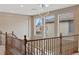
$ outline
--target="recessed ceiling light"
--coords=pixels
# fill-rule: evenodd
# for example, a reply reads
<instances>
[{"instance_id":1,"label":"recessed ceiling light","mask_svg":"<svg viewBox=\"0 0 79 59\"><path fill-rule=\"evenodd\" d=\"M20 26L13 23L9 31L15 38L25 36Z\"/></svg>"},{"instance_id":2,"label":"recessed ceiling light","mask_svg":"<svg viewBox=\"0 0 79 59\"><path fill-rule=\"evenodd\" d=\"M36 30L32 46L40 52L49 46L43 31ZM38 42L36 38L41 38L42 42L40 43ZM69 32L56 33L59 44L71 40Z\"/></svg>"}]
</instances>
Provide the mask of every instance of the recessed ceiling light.
<instances>
[{"instance_id":1,"label":"recessed ceiling light","mask_svg":"<svg viewBox=\"0 0 79 59\"><path fill-rule=\"evenodd\" d=\"M20 5L21 8L25 7L23 6L25 5Z\"/></svg>"}]
</instances>

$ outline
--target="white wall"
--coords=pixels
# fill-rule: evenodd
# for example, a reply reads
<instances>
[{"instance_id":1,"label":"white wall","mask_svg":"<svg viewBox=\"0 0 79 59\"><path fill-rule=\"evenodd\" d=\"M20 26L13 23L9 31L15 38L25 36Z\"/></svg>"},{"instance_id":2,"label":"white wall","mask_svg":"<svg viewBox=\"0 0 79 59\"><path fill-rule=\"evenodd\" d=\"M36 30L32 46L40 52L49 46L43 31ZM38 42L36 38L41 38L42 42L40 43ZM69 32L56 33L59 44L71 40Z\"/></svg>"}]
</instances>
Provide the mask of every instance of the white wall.
<instances>
[{"instance_id":1,"label":"white wall","mask_svg":"<svg viewBox=\"0 0 79 59\"><path fill-rule=\"evenodd\" d=\"M0 30L5 33L5 32L11 33L13 30L18 37L20 38L22 38L22 40L24 35L27 35L28 36L28 32L30 32L30 30L31 29L29 25L29 29L28 29L28 19L30 21L30 17L29 16L13 15L13 14L0 14ZM32 34L30 33L30 35ZM29 31L28 31L29 30Z\"/></svg>"}]
</instances>

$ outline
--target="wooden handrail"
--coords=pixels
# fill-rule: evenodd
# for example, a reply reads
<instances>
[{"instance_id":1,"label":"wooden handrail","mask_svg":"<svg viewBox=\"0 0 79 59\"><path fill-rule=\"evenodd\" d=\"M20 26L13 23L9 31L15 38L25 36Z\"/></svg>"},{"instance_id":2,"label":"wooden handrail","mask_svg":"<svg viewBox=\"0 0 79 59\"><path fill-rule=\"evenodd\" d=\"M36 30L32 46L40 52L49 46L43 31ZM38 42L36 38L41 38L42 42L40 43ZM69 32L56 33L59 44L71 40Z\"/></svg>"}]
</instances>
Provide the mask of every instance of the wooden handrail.
<instances>
[{"instance_id":1,"label":"wooden handrail","mask_svg":"<svg viewBox=\"0 0 79 59\"><path fill-rule=\"evenodd\" d=\"M5 33L7 33L7 37L12 37L10 38L17 39L23 41L23 39L19 39L16 35L11 33L11 35L13 35L17 37L9 36L7 32ZM6 34L4 33L2 34L6 36Z\"/></svg>"},{"instance_id":2,"label":"wooden handrail","mask_svg":"<svg viewBox=\"0 0 79 59\"><path fill-rule=\"evenodd\" d=\"M35 49L36 48L37 50L36 50L38 54L38 50L43 53L42 54L47 54L45 53L45 48L44 47L46 46L43 47L43 48L38 47L38 46L36 47L36 46L29 46L29 45L27 46L28 43L31 43L32 41L48 40L49 39L50 40L51 39L52 40L52 39L59 39L60 40L60 44L59 45L60 45L60 48L59 49L60 49L60 53L62 55L63 53L62 53L62 39L66 37L73 37L73 36L79 36L79 34L75 34L75 35L69 35L69 36L67 35L67 36L62 36L62 34L61 33L59 37L43 38L42 39L33 39L33 40L27 40L27 38L26 35L24 35L24 40L21 39L18 39L18 38L11 36L8 35L7 32L5 33L6 36L5 36L5 39L6 39L6 44L5 44L6 51L5 51L7 55L7 37L13 38L11 38L16 40L22 40L24 42L23 44L24 44L24 51L23 52L24 52L24 55L26 55L27 54L27 49L31 49L34 48ZM31 51L31 54L33 52L35 53L35 51ZM29 47L32 47L32 48ZM35 45L35 43L34 44ZM41 44L39 43L39 44ZM38 43L37 43L38 44ZM48 43L49 44L49 43ZM44 48L44 49L43 49ZM49 49L48 49L49 50ZM44 50L44 51L43 51Z\"/></svg>"},{"instance_id":3,"label":"wooden handrail","mask_svg":"<svg viewBox=\"0 0 79 59\"><path fill-rule=\"evenodd\" d=\"M27 42L38 41L42 40L55 39L60 39L60 53L58 54L62 55L62 42L63 44L62 40L63 38L74 37L72 36L76 37L74 36L79 36L79 34L71 35L67 36L69 35L65 36L64 35L63 37L61 32L59 37L57 37L45 38L39 39L27 40ZM33 47L35 48L41 51L41 52L45 54L45 50L44 53L43 50L37 47Z\"/></svg>"},{"instance_id":4,"label":"wooden handrail","mask_svg":"<svg viewBox=\"0 0 79 59\"><path fill-rule=\"evenodd\" d=\"M19 38L13 33L12 36L13 36L17 39Z\"/></svg>"},{"instance_id":5,"label":"wooden handrail","mask_svg":"<svg viewBox=\"0 0 79 59\"><path fill-rule=\"evenodd\" d=\"M53 39L57 39L61 37L59 36L60 37L56 37L46 38L41 38L37 39L27 40L27 42L34 41L44 40ZM76 35L72 35L62 36L62 38L71 37L75 36L79 36L79 34L74 34Z\"/></svg>"}]
</instances>

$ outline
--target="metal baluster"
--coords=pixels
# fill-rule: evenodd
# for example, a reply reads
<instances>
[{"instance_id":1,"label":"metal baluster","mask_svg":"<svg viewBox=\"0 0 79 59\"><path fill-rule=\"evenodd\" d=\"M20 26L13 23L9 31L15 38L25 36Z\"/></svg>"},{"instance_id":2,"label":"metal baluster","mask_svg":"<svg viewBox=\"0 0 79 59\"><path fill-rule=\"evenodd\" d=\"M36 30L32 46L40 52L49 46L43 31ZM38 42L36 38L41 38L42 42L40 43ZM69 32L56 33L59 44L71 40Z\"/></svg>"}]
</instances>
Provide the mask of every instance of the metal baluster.
<instances>
[{"instance_id":1,"label":"metal baluster","mask_svg":"<svg viewBox=\"0 0 79 59\"><path fill-rule=\"evenodd\" d=\"M32 54L32 40L31 42L31 56Z\"/></svg>"},{"instance_id":2,"label":"metal baluster","mask_svg":"<svg viewBox=\"0 0 79 59\"><path fill-rule=\"evenodd\" d=\"M29 49L29 53L31 56L31 42L29 42L29 46L30 44Z\"/></svg>"},{"instance_id":3,"label":"metal baluster","mask_svg":"<svg viewBox=\"0 0 79 59\"><path fill-rule=\"evenodd\" d=\"M50 56L52 52L52 48L51 45L52 47L51 41L53 40L50 39Z\"/></svg>"},{"instance_id":4,"label":"metal baluster","mask_svg":"<svg viewBox=\"0 0 79 59\"><path fill-rule=\"evenodd\" d=\"M50 38L49 40L49 56L50 54Z\"/></svg>"},{"instance_id":5,"label":"metal baluster","mask_svg":"<svg viewBox=\"0 0 79 59\"><path fill-rule=\"evenodd\" d=\"M29 41L28 43L28 56L29 54Z\"/></svg>"},{"instance_id":6,"label":"metal baluster","mask_svg":"<svg viewBox=\"0 0 79 59\"><path fill-rule=\"evenodd\" d=\"M34 50L34 56L35 54L35 40L34 43L34 48L33 46Z\"/></svg>"},{"instance_id":7,"label":"metal baluster","mask_svg":"<svg viewBox=\"0 0 79 59\"><path fill-rule=\"evenodd\" d=\"M7 48L8 50L8 40L7 31L5 34L5 55L9 54L6 52L8 52Z\"/></svg>"},{"instance_id":8,"label":"metal baluster","mask_svg":"<svg viewBox=\"0 0 79 59\"><path fill-rule=\"evenodd\" d=\"M55 54L55 38L54 40L54 56Z\"/></svg>"},{"instance_id":9,"label":"metal baluster","mask_svg":"<svg viewBox=\"0 0 79 59\"><path fill-rule=\"evenodd\" d=\"M53 40L51 38L51 52L53 56Z\"/></svg>"},{"instance_id":10,"label":"metal baluster","mask_svg":"<svg viewBox=\"0 0 79 59\"><path fill-rule=\"evenodd\" d=\"M49 54L49 38L48 40L48 56Z\"/></svg>"},{"instance_id":11,"label":"metal baluster","mask_svg":"<svg viewBox=\"0 0 79 59\"><path fill-rule=\"evenodd\" d=\"M57 52L57 56L59 53L59 48L58 44L59 42L59 38L57 38L57 48L56 46Z\"/></svg>"},{"instance_id":12,"label":"metal baluster","mask_svg":"<svg viewBox=\"0 0 79 59\"><path fill-rule=\"evenodd\" d=\"M52 51L53 56L54 54L54 39L52 39L52 49L53 47Z\"/></svg>"},{"instance_id":13,"label":"metal baluster","mask_svg":"<svg viewBox=\"0 0 79 59\"><path fill-rule=\"evenodd\" d=\"M45 56L45 39L44 41L44 51L43 52Z\"/></svg>"},{"instance_id":14,"label":"metal baluster","mask_svg":"<svg viewBox=\"0 0 79 59\"><path fill-rule=\"evenodd\" d=\"M40 49L40 40L39 41L39 48L37 49ZM39 51L39 56L40 54L40 50Z\"/></svg>"},{"instance_id":15,"label":"metal baluster","mask_svg":"<svg viewBox=\"0 0 79 59\"><path fill-rule=\"evenodd\" d=\"M48 44L46 39L46 56L47 54L47 49L48 45L47 47Z\"/></svg>"},{"instance_id":16,"label":"metal baluster","mask_svg":"<svg viewBox=\"0 0 79 59\"><path fill-rule=\"evenodd\" d=\"M72 46L71 45L72 51L71 51L73 54L73 43L75 42L71 41L73 42L71 42ZM73 39L73 38L72 36L72 41Z\"/></svg>"},{"instance_id":17,"label":"metal baluster","mask_svg":"<svg viewBox=\"0 0 79 59\"><path fill-rule=\"evenodd\" d=\"M54 55L54 42L52 38L52 55Z\"/></svg>"},{"instance_id":18,"label":"metal baluster","mask_svg":"<svg viewBox=\"0 0 79 59\"><path fill-rule=\"evenodd\" d=\"M62 33L60 33L60 55L62 55Z\"/></svg>"},{"instance_id":19,"label":"metal baluster","mask_svg":"<svg viewBox=\"0 0 79 59\"><path fill-rule=\"evenodd\" d=\"M37 47L36 45L37 49L37 56L38 54L38 40L36 41L37 43Z\"/></svg>"},{"instance_id":20,"label":"metal baluster","mask_svg":"<svg viewBox=\"0 0 79 59\"><path fill-rule=\"evenodd\" d=\"M44 55L44 40L42 40L43 45L42 48L42 55Z\"/></svg>"},{"instance_id":21,"label":"metal baluster","mask_svg":"<svg viewBox=\"0 0 79 59\"><path fill-rule=\"evenodd\" d=\"M35 50L35 56L37 52L36 41L34 43L36 49Z\"/></svg>"}]
</instances>

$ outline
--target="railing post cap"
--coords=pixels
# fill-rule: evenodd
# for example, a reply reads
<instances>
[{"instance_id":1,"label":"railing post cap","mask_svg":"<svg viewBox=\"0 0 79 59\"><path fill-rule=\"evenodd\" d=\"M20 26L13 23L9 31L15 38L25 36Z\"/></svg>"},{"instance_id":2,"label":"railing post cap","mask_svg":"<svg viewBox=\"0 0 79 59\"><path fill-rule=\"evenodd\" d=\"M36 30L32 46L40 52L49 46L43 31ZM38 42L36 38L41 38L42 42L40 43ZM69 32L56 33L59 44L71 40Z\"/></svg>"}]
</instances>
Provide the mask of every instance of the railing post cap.
<instances>
[{"instance_id":1,"label":"railing post cap","mask_svg":"<svg viewBox=\"0 0 79 59\"><path fill-rule=\"evenodd\" d=\"M62 33L60 33L60 36L62 36Z\"/></svg>"},{"instance_id":2,"label":"railing post cap","mask_svg":"<svg viewBox=\"0 0 79 59\"><path fill-rule=\"evenodd\" d=\"M7 32L4 33L7 34Z\"/></svg>"},{"instance_id":3,"label":"railing post cap","mask_svg":"<svg viewBox=\"0 0 79 59\"><path fill-rule=\"evenodd\" d=\"M26 35L23 36L26 37Z\"/></svg>"}]
</instances>

